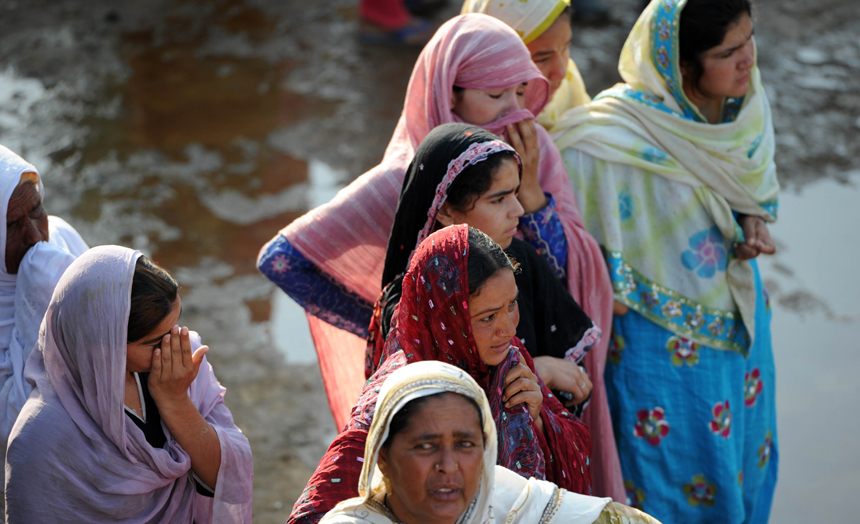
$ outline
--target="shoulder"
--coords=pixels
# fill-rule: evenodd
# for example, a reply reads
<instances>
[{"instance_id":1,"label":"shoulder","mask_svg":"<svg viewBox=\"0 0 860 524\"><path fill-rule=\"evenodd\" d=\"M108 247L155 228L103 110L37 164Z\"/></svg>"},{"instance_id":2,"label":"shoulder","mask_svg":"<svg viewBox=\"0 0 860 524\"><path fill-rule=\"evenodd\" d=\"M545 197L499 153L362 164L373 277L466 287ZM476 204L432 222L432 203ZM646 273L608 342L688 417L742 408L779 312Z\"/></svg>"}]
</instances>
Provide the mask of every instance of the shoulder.
<instances>
[{"instance_id":1,"label":"shoulder","mask_svg":"<svg viewBox=\"0 0 860 524\"><path fill-rule=\"evenodd\" d=\"M32 468L39 462L46 460L46 450L50 450L54 453L64 454L63 449L67 449L73 454L76 447L84 438L83 434L79 431L69 415L58 402L44 401L39 395L33 395L25 404L20 413L10 435L7 452L7 463L12 469L16 465Z\"/></svg>"}]
</instances>

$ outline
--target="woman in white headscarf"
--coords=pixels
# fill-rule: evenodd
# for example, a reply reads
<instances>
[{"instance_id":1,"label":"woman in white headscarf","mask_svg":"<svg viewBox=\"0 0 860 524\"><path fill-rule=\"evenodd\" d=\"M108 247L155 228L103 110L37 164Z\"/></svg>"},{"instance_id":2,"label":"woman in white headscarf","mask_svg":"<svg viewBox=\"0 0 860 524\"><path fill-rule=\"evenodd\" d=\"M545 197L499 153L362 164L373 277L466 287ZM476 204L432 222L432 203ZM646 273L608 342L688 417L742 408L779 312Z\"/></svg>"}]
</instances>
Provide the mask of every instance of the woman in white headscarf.
<instances>
[{"instance_id":1,"label":"woman in white headscarf","mask_svg":"<svg viewBox=\"0 0 860 524\"><path fill-rule=\"evenodd\" d=\"M78 233L61 218L48 215L42 206L43 184L35 167L7 148L0 146L0 244L6 248L0 251L0 458L5 457L7 437L30 392L30 386L23 378L24 365L38 337L39 327L55 286L63 272L74 259L86 250L87 246Z\"/></svg>"},{"instance_id":2,"label":"woman in white headscarf","mask_svg":"<svg viewBox=\"0 0 860 524\"><path fill-rule=\"evenodd\" d=\"M437 361L425 361L407 365L391 374L379 392L375 416L368 435L359 486L360 496L340 503L322 519L321 523L336 524L372 523L379 524L457 523L462 524L497 522L509 524L574 524L611 523L615 524L660 523L639 511L613 502L608 498L600 498L571 493L549 482L524 478L496 464L497 440L491 409L483 390L467 373L451 365Z\"/></svg>"}]
</instances>

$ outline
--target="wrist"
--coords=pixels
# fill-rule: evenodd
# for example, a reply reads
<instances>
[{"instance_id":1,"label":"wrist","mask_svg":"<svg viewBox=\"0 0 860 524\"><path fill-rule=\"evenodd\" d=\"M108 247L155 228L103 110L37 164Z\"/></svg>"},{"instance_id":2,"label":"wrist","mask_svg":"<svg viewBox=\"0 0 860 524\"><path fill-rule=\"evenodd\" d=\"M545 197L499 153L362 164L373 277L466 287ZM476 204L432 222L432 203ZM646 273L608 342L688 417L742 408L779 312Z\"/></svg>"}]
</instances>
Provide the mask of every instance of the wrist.
<instances>
[{"instance_id":1,"label":"wrist","mask_svg":"<svg viewBox=\"0 0 860 524\"><path fill-rule=\"evenodd\" d=\"M187 395L170 398L164 398L160 399L153 396L154 399L158 408L159 414L163 419L169 419L176 415L181 415L188 412L189 408L196 411L196 408Z\"/></svg>"},{"instance_id":2,"label":"wrist","mask_svg":"<svg viewBox=\"0 0 860 524\"><path fill-rule=\"evenodd\" d=\"M518 198L524 210L524 214L532 214L544 208L548 203L546 196L539 186L526 188L521 186Z\"/></svg>"}]
</instances>

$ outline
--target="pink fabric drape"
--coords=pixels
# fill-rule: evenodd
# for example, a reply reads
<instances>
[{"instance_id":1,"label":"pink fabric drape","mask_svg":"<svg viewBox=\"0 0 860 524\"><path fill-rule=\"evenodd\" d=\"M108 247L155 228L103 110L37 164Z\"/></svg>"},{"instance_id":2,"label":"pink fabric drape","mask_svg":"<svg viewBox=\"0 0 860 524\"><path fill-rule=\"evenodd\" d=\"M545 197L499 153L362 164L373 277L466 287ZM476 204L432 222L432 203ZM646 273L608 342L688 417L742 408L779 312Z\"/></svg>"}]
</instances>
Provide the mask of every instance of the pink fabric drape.
<instances>
[{"instance_id":1,"label":"pink fabric drape","mask_svg":"<svg viewBox=\"0 0 860 524\"><path fill-rule=\"evenodd\" d=\"M88 251L71 264L58 283L42 325L38 344L27 363L25 377L36 385L10 434L6 470L6 514L9 522L44 522L251 523L253 467L249 442L236 426L223 400L224 392L205 358L187 395L218 434L221 450L221 462L213 499L197 494L191 472L191 459L164 428L168 442L162 450L149 446L142 431L125 415L126 340L130 306L131 282L139 252L115 246L99 246ZM192 343L198 348L201 342L195 332Z\"/></svg>"},{"instance_id":2,"label":"pink fabric drape","mask_svg":"<svg viewBox=\"0 0 860 524\"><path fill-rule=\"evenodd\" d=\"M450 111L453 86L489 90L507 88L527 81L525 108L483 127L500 134L504 124L525 119L540 112L548 100L549 86L531 60L529 52L517 34L503 22L483 14L467 14L453 18L440 28L419 56L410 80L401 117L381 163L357 179L328 203L299 218L281 232L304 256L333 278L371 303L378 298L387 243L404 175L416 148L431 129L441 124L460 120ZM595 494L623 498L624 492L602 379L609 339L613 295L604 260L597 244L584 228L580 218L571 183L560 155L546 131L537 125L541 151L539 176L542 189L554 195L569 246L568 263L569 289L576 300L606 335L593 349L585 361L595 387L586 420L592 429L595 480L609 477L621 490L609 489L599 481L595 485ZM322 370L338 367L338 375L362 377L365 345L356 343L356 337L330 327L324 330L317 327L320 322L314 318L312 331ZM344 381L325 378L327 392L336 422L340 428L346 422L349 410L360 392L360 379Z\"/></svg>"}]
</instances>

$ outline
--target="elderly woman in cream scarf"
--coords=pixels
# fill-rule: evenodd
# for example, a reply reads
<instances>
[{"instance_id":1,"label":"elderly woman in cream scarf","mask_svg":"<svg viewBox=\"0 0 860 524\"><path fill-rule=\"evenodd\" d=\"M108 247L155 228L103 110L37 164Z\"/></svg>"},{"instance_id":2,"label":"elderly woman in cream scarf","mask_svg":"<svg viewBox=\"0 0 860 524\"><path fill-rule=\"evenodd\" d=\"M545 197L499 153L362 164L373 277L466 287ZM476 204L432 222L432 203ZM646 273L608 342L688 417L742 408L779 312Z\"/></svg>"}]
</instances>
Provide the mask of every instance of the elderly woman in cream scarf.
<instances>
[{"instance_id":1,"label":"elderly woman in cream scarf","mask_svg":"<svg viewBox=\"0 0 860 524\"><path fill-rule=\"evenodd\" d=\"M555 522L569 524L616 523L657 523L654 519L634 509L613 502L609 499L586 496L568 492L549 482L524 478L496 464L497 438L490 407L483 390L467 373L451 365L436 361L428 361L408 365L393 373L385 382L378 396L377 413L368 436L359 487L360 496L340 503L321 522L331 524L373 523L380 524L458 523L462 524L499 522L546 524Z\"/></svg>"}]
</instances>

